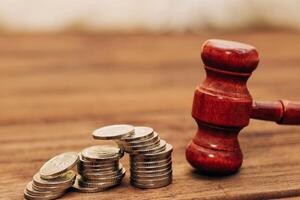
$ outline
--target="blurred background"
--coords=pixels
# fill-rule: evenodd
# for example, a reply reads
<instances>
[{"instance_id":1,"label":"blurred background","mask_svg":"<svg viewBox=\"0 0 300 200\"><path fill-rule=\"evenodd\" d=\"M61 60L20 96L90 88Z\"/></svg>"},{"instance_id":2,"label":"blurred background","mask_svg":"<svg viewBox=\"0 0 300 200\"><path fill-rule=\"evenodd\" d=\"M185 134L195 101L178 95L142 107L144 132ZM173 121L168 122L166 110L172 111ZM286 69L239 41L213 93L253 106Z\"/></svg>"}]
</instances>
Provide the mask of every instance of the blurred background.
<instances>
[{"instance_id":1,"label":"blurred background","mask_svg":"<svg viewBox=\"0 0 300 200\"><path fill-rule=\"evenodd\" d=\"M206 0L187 0L183 1L163 0L142 1L136 0L59 0L0 0L0 27L3 31L20 32L55 32L68 30L102 32L134 32L138 31L159 33L170 32L197 32L205 30L220 30L224 31L243 30L251 30L255 28L268 29L285 29L300 30L300 2L296 0L246 0L242 1L234 0L218 0L214 1Z\"/></svg>"},{"instance_id":2,"label":"blurred background","mask_svg":"<svg viewBox=\"0 0 300 200\"><path fill-rule=\"evenodd\" d=\"M205 74L200 56L201 46L206 39L215 38L245 42L257 47L260 57L260 64L248 81L248 89L255 100L274 100L281 99L300 100L300 0L153 0L149 1L133 0L0 0L0 144L0 161L1 185L6 185L0 193L8 199L20 199L26 184L43 162L53 156L66 151L79 151L88 146L101 143L91 137L92 131L104 125L122 123L153 127L161 137L174 146L174 170L175 184L159 193L168 197L176 197L188 198L181 190L190 186L185 184L189 182L195 199L198 194L206 195L208 191L219 191L215 195L227 195L222 187L212 182L204 182L189 174L190 169L184 157L185 147L194 135L196 130L196 124L191 116L194 88L203 81ZM299 178L288 182L286 177L295 177L299 170L300 156L295 152L299 152L299 126L290 127L278 126L274 123L251 120L251 125L244 129L240 137L241 145L245 155L244 168L238 179L228 183L224 188L231 194L243 193L245 198L264 193L282 194L290 189L299 191ZM104 194L103 198L110 199L120 198L117 194L126 194L129 184L128 180L123 182L125 186ZM145 195L145 199L156 199L157 190L146 192L133 190L137 199ZM71 193L71 197L82 199L82 196ZM128 169L128 159L124 159L123 163ZM284 167L289 162L291 171ZM273 169L274 176L269 175Z\"/></svg>"}]
</instances>

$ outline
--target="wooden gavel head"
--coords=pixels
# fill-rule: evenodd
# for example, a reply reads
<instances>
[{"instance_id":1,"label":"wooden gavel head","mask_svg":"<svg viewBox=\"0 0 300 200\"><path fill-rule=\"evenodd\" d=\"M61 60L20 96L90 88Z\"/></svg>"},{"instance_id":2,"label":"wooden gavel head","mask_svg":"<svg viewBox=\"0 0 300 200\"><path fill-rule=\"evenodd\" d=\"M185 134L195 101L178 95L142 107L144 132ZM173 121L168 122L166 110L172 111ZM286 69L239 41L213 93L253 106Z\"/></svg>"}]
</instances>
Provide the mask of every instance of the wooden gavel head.
<instances>
[{"instance_id":1,"label":"wooden gavel head","mask_svg":"<svg viewBox=\"0 0 300 200\"><path fill-rule=\"evenodd\" d=\"M203 44L201 55L207 76L202 85L198 86L195 91L192 111L192 115L198 126L197 134L189 144L186 150L186 157L189 163L199 171L206 174L221 175L226 175L236 172L240 167L243 161L243 157L237 137L242 128L248 125L251 118L273 121L279 124L300 124L300 102L290 102L286 100L281 100L273 102L253 101L246 86L247 81L257 66L259 61L258 53L255 47L245 44L236 42L220 40L208 40Z\"/></svg>"},{"instance_id":2,"label":"wooden gavel head","mask_svg":"<svg viewBox=\"0 0 300 200\"><path fill-rule=\"evenodd\" d=\"M259 60L258 52L254 47L246 44L235 42L220 40L208 40L203 44L201 55L207 76L202 85L198 86L195 91L192 112L192 116L196 121L198 126L198 130L194 138L187 147L186 153L186 157L189 163L195 168L201 172L208 174L223 175L233 173L239 169L242 163L243 158L237 137L241 129L249 124L250 115L252 108L252 98L247 89L246 83L252 72L257 67Z\"/></svg>"}]
</instances>

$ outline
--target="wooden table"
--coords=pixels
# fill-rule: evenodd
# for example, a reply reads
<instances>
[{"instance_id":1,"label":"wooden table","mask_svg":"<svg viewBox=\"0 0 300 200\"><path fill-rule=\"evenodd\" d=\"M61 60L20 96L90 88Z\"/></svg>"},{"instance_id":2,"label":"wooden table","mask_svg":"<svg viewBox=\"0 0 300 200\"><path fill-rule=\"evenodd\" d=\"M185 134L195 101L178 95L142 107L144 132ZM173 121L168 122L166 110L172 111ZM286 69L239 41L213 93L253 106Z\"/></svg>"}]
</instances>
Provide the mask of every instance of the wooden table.
<instances>
[{"instance_id":1,"label":"wooden table","mask_svg":"<svg viewBox=\"0 0 300 200\"><path fill-rule=\"evenodd\" d=\"M295 126L279 126L270 122L254 121L241 132L240 139L245 159L241 171L235 175L221 178L196 175L185 159L184 153L186 145L195 133L196 125L190 115L194 87L204 79L204 72L199 54L201 45L207 38L221 38L247 42L257 47L260 53L261 63L249 81L249 87L254 99L265 100L276 100L282 98L293 100L300 100L300 34L285 32L250 32L248 33L211 33L179 35L88 35L74 34L52 35L1 35L0 40L0 89L1 93L0 138L0 193L1 199L22 199L23 189L44 162L53 156L66 151L79 151L85 147L103 142L92 139L91 132L98 127L109 124L124 123L151 126L165 139L174 146L173 159L174 180L172 185L160 189L146 190L136 189L129 184L129 173L120 186L105 192L90 194L69 192L61 199L236 199L263 199L295 196L300 195L300 128ZM128 170L128 156L121 161Z\"/></svg>"}]
</instances>

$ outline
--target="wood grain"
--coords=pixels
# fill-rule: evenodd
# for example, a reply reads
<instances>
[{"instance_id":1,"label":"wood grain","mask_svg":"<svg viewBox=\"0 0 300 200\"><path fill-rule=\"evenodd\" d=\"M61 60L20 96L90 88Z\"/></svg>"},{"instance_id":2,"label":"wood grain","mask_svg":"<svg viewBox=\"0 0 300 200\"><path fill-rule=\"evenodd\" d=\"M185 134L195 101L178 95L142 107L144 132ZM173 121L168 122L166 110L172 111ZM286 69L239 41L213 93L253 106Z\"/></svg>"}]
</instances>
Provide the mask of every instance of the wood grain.
<instances>
[{"instance_id":1,"label":"wood grain","mask_svg":"<svg viewBox=\"0 0 300 200\"><path fill-rule=\"evenodd\" d=\"M129 183L127 174L121 186L102 193L88 194L70 192L61 199L262 199L300 196L300 128L295 126L279 126L271 122L252 121L248 127L244 129L239 137L244 155L243 167L237 175L219 178L196 175L185 159L184 152L188 141L193 137L196 126L190 115L194 88L205 78L200 59L200 46L207 38L217 38L241 41L256 46L260 53L261 63L249 81L248 87L255 100L275 100L283 98L293 100L300 100L300 45L300 34L285 32L252 32L250 33L215 33L176 35L91 35L72 34L52 35L1 35L0 40L0 89L1 93L0 138L0 199L21 199L24 187L43 163L54 155L70 150L79 151L87 146L102 143L92 139L91 132L96 128L107 124L126 123L151 126L165 139L174 146L174 182L170 186L153 190L142 190L132 187ZM121 162L128 168L128 158L124 157Z\"/></svg>"}]
</instances>

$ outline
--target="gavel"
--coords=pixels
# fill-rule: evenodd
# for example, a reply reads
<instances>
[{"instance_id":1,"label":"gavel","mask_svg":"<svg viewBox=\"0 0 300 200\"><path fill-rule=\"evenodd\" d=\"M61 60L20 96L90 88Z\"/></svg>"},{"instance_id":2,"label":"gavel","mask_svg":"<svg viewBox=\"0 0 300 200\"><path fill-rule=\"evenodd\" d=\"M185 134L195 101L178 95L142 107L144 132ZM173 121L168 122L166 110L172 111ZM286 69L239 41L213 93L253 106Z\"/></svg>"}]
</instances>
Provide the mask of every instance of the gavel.
<instances>
[{"instance_id":1,"label":"gavel","mask_svg":"<svg viewBox=\"0 0 300 200\"><path fill-rule=\"evenodd\" d=\"M195 136L189 144L186 150L186 159L195 169L201 173L212 175L228 175L237 172L241 166L243 161L243 157L238 140L238 135L241 130L249 124L249 118L273 121L279 124L288 124L293 125L300 124L300 102L292 102L285 100L281 100L272 102L266 101L253 101L246 85L248 79L256 68L259 62L259 55L255 47L242 43L230 41L213 39L215 40L207 40L202 47L201 57L203 62L206 73L206 78L202 84L196 87L193 100L192 115L198 125L198 129Z\"/></svg>"}]
</instances>

